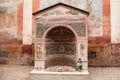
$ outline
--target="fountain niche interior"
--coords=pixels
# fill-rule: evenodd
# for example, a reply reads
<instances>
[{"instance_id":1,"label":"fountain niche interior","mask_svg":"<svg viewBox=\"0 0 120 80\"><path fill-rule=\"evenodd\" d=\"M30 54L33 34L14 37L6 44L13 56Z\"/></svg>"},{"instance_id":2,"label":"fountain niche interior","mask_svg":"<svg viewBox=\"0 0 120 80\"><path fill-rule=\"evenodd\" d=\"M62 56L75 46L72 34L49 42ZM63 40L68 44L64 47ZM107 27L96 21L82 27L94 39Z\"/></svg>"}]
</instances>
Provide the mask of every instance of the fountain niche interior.
<instances>
[{"instance_id":1,"label":"fountain niche interior","mask_svg":"<svg viewBox=\"0 0 120 80\"><path fill-rule=\"evenodd\" d=\"M63 26L57 26L55 27L54 27L47 32L45 36L45 51L46 49L45 56L45 69L48 71L54 72L58 71L56 72L62 71L67 72L71 72L75 71L76 65L76 37L74 33L72 32L73 31Z\"/></svg>"}]
</instances>

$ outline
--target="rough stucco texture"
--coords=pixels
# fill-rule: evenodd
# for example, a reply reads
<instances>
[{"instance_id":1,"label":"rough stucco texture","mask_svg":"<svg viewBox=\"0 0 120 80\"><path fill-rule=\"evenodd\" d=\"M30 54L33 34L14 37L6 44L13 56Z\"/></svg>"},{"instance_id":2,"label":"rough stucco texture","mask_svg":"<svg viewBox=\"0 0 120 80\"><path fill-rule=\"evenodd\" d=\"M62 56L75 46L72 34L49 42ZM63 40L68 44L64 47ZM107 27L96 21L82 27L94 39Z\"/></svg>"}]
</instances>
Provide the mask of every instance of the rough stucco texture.
<instances>
[{"instance_id":1,"label":"rough stucco texture","mask_svg":"<svg viewBox=\"0 0 120 80\"><path fill-rule=\"evenodd\" d=\"M33 57L33 53L35 53L31 51L34 51L34 46L32 49L32 46L28 46L18 45L0 45L0 64L12 64L27 65L32 65L33 63L34 58Z\"/></svg>"},{"instance_id":2,"label":"rough stucco texture","mask_svg":"<svg viewBox=\"0 0 120 80\"><path fill-rule=\"evenodd\" d=\"M120 0L111 0L111 5L110 3L111 7L111 11L112 9L111 14L111 24L112 22L111 26L111 30L112 28L111 33L111 38L112 36L111 41L113 43L120 43L120 16L119 18L120 14L119 16L120 12L118 7L120 6Z\"/></svg>"}]
</instances>

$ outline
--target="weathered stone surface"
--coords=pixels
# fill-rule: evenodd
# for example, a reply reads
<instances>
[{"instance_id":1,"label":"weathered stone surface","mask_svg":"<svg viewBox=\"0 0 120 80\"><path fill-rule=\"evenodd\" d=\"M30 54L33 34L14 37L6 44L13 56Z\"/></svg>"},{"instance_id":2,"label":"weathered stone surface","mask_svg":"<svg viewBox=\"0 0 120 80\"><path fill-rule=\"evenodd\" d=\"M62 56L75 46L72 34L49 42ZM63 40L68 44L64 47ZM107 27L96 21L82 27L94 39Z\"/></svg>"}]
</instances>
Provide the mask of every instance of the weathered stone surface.
<instances>
[{"instance_id":1,"label":"weathered stone surface","mask_svg":"<svg viewBox=\"0 0 120 80\"><path fill-rule=\"evenodd\" d=\"M89 37L89 44L90 44L94 43L92 44L96 43L94 44L101 43L110 43L111 41L111 37L109 36L105 36L103 37Z\"/></svg>"},{"instance_id":2,"label":"weathered stone surface","mask_svg":"<svg viewBox=\"0 0 120 80\"><path fill-rule=\"evenodd\" d=\"M112 43L111 46L111 50L112 48L111 52L112 53L107 56L109 57L108 64L110 66L120 66L120 43Z\"/></svg>"},{"instance_id":3,"label":"weathered stone surface","mask_svg":"<svg viewBox=\"0 0 120 80\"><path fill-rule=\"evenodd\" d=\"M111 11L112 9L111 14L111 30L112 28L111 33L111 37L112 41L110 42L115 43L120 43L120 19L119 15L120 17L120 12L119 8L120 4L120 0L111 0L111 5L110 3L111 7Z\"/></svg>"},{"instance_id":4,"label":"weathered stone surface","mask_svg":"<svg viewBox=\"0 0 120 80\"><path fill-rule=\"evenodd\" d=\"M33 63L33 59L34 47L30 46L30 47L26 46L27 49L23 49L23 45L17 44L18 45L14 45L10 44L12 45L0 45L0 64L11 64L26 65L32 65ZM29 48L31 47L31 48L31 52Z\"/></svg>"},{"instance_id":5,"label":"weathered stone surface","mask_svg":"<svg viewBox=\"0 0 120 80\"><path fill-rule=\"evenodd\" d=\"M6 3L6 4L8 3L12 3L17 4L23 1L21 0L0 0L0 3Z\"/></svg>"},{"instance_id":6,"label":"weathered stone surface","mask_svg":"<svg viewBox=\"0 0 120 80\"><path fill-rule=\"evenodd\" d=\"M108 66L108 63L110 62L108 62L110 58L109 59L108 55L111 54L111 44L107 43L100 43L98 44L89 44L88 53L89 57L88 62L89 62L89 66ZM91 55L93 52L95 55L94 57L93 54L91 58ZM111 63L111 65L112 65L112 64Z\"/></svg>"},{"instance_id":7,"label":"weathered stone surface","mask_svg":"<svg viewBox=\"0 0 120 80\"><path fill-rule=\"evenodd\" d=\"M89 64L89 66L120 66L120 44L115 44L111 43L113 44L109 43L100 43L98 44L89 44L89 51L88 49L89 55L88 53L89 56L89 60L88 58ZM92 55L92 58L91 55L93 53L96 55Z\"/></svg>"},{"instance_id":8,"label":"weathered stone surface","mask_svg":"<svg viewBox=\"0 0 120 80\"><path fill-rule=\"evenodd\" d=\"M1 35L0 40L7 40L5 39L9 40L12 39L16 39L17 37L17 5L18 5L20 0L16 1L18 0L0 0L0 37Z\"/></svg>"}]
</instances>

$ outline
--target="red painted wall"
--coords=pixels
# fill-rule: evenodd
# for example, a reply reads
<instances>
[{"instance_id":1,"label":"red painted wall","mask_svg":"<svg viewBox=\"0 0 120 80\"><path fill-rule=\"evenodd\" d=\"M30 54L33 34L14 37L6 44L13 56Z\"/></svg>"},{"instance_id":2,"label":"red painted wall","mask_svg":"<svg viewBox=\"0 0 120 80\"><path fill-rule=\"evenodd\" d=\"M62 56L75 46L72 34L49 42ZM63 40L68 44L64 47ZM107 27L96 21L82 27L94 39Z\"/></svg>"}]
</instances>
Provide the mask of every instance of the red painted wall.
<instances>
[{"instance_id":1,"label":"red painted wall","mask_svg":"<svg viewBox=\"0 0 120 80\"><path fill-rule=\"evenodd\" d=\"M33 13L39 10L40 8L40 0L33 0L32 5L32 11ZM32 32L34 36L35 34L35 19L36 18L32 17L33 21L32 19L33 24L32 22L32 30L33 28Z\"/></svg>"},{"instance_id":2,"label":"red painted wall","mask_svg":"<svg viewBox=\"0 0 120 80\"><path fill-rule=\"evenodd\" d=\"M19 4L18 7L18 37L19 35L18 39L19 37L22 41L22 37L23 33L22 35L23 27L23 2Z\"/></svg>"},{"instance_id":3,"label":"red painted wall","mask_svg":"<svg viewBox=\"0 0 120 80\"><path fill-rule=\"evenodd\" d=\"M110 17L110 0L103 0L103 30L104 36L111 36L111 30Z\"/></svg>"}]
</instances>

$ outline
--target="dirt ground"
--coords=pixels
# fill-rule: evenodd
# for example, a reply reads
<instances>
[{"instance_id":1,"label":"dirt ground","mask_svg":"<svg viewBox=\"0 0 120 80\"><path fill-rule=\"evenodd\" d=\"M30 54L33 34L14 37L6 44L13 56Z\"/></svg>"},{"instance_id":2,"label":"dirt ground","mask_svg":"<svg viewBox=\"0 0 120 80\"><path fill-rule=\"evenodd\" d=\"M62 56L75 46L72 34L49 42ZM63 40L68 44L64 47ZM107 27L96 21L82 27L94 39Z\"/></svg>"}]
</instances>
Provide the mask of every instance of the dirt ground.
<instances>
[{"instance_id":1,"label":"dirt ground","mask_svg":"<svg viewBox=\"0 0 120 80\"><path fill-rule=\"evenodd\" d=\"M89 69L91 80L120 80L120 67L89 67Z\"/></svg>"},{"instance_id":2,"label":"dirt ground","mask_svg":"<svg viewBox=\"0 0 120 80\"><path fill-rule=\"evenodd\" d=\"M30 80L29 77L29 73L33 68L33 66L24 66L10 65L0 65L0 80ZM120 67L89 67L90 76L91 80L120 80Z\"/></svg>"}]
</instances>

